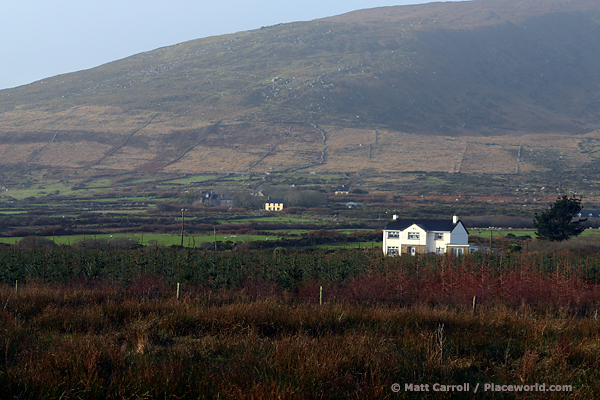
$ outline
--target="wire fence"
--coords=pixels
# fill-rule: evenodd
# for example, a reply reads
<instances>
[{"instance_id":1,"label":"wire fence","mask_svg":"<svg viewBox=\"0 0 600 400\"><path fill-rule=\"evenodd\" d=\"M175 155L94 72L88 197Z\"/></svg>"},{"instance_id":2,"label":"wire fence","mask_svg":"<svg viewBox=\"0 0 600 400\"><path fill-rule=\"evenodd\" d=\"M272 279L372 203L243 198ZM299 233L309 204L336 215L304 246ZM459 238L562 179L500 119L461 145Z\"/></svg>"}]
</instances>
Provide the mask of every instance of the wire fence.
<instances>
[{"instance_id":1,"label":"wire fence","mask_svg":"<svg viewBox=\"0 0 600 400\"><path fill-rule=\"evenodd\" d=\"M104 283L79 285L63 285L32 283L24 283L16 281L13 285L0 285L0 302L4 299L4 309L11 299L37 297L60 297L62 302L72 298L78 299L89 297L92 302L121 301L148 302L170 302L195 303L213 307L235 304L244 304L274 301L290 304L310 304L316 306L327 307L341 305L352 305L364 307L389 307L410 309L417 308L427 308L433 310L464 312L485 316L488 311L500 308L528 315L532 313L551 313L557 316L591 318L597 321L600 308L600 295L581 301L562 301L558 299L543 301L524 298L490 298L482 302L478 295L469 296L464 294L460 296L437 299L425 296L408 297L366 296L341 290L335 287L325 288L321 286L316 289L314 285L301 291L286 292L272 288L262 288L262 293L257 293L256 288L228 289L212 290L206 287L188 286L179 283L173 286L148 283L126 287Z\"/></svg>"}]
</instances>

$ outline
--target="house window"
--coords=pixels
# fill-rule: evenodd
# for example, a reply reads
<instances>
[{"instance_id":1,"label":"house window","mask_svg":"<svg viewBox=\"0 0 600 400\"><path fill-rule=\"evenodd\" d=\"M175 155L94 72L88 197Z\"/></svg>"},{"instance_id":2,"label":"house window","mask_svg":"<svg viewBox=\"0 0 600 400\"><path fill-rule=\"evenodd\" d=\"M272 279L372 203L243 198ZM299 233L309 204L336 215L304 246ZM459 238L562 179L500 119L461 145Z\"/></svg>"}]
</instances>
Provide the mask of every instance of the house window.
<instances>
[{"instance_id":1,"label":"house window","mask_svg":"<svg viewBox=\"0 0 600 400\"><path fill-rule=\"evenodd\" d=\"M463 255L464 249L462 248L453 248L453 254L458 256Z\"/></svg>"},{"instance_id":2,"label":"house window","mask_svg":"<svg viewBox=\"0 0 600 400\"><path fill-rule=\"evenodd\" d=\"M443 240L443 233L434 233L434 240Z\"/></svg>"},{"instance_id":3,"label":"house window","mask_svg":"<svg viewBox=\"0 0 600 400\"><path fill-rule=\"evenodd\" d=\"M440 255L443 254L444 254L444 248L442 247L437 247L436 250L436 254Z\"/></svg>"},{"instance_id":4,"label":"house window","mask_svg":"<svg viewBox=\"0 0 600 400\"><path fill-rule=\"evenodd\" d=\"M397 231L389 231L388 234L388 239L398 239L399 237L399 232Z\"/></svg>"},{"instance_id":5,"label":"house window","mask_svg":"<svg viewBox=\"0 0 600 400\"><path fill-rule=\"evenodd\" d=\"M387 249L387 255L398 255L399 253L399 248L396 246L388 246Z\"/></svg>"},{"instance_id":6,"label":"house window","mask_svg":"<svg viewBox=\"0 0 600 400\"><path fill-rule=\"evenodd\" d=\"M419 237L419 232L409 232L408 235L408 239L414 239L418 240L420 236Z\"/></svg>"}]
</instances>

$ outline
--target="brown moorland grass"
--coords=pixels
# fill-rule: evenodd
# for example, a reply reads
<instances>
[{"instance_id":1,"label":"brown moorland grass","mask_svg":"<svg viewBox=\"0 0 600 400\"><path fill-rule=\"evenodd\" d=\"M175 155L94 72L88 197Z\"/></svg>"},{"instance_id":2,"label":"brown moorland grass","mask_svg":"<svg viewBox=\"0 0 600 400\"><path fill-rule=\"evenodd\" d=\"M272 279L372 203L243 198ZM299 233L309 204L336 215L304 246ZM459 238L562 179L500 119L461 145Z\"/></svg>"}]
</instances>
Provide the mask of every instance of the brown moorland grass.
<instances>
[{"instance_id":1,"label":"brown moorland grass","mask_svg":"<svg viewBox=\"0 0 600 400\"><path fill-rule=\"evenodd\" d=\"M25 143L21 144L0 144L0 157L3 163L8 164L14 164L25 163L31 156L33 154L41 148L44 144L40 143Z\"/></svg>"},{"instance_id":2,"label":"brown moorland grass","mask_svg":"<svg viewBox=\"0 0 600 400\"><path fill-rule=\"evenodd\" d=\"M559 244L538 244L523 254L477 254L467 257L381 257L380 251L359 250L301 253L280 249L257 252L207 252L181 249L144 249L133 251L67 248L43 249L9 248L0 252L0 270L4 284L0 289L0 398L235 398L336 398L413 398L415 394L405 390L405 384L430 384L430 392L419 392L419 398L473 398L477 382L482 398L515 398L515 393L483 392L486 382L501 385L571 385L568 393L529 392L518 398L596 398L600 392L598 307L597 242L584 238ZM470 383L470 392L433 392L433 383L452 385ZM184 281L182 300L176 301L174 282ZM5 284L19 278L19 292ZM479 296L476 314L471 309L473 295ZM319 304L319 286L325 289L323 306ZM391 391L394 383L402 385L399 393Z\"/></svg>"},{"instance_id":3,"label":"brown moorland grass","mask_svg":"<svg viewBox=\"0 0 600 400\"><path fill-rule=\"evenodd\" d=\"M483 393L483 383L572 385L572 392L544 393L531 392L518 398L596 398L600 392L599 366L600 331L596 317L580 318L567 312L535 310L530 307L509 308L499 305L485 308L475 315L470 310L418 304L409 307L349 302L327 302L323 305L274 297L258 299L233 291L188 293L178 302L171 293L148 295L107 284L91 286L71 285L64 286L30 285L15 293L14 287L0 287L2 328L0 332L0 387L2 398L88 399L103 398L234 398L254 399L281 398L361 399L413 398L415 394L404 390L406 384L430 384L430 391L416 394L421 398L472 398L474 386L480 382L479 394L484 398L515 398L514 393ZM432 392L432 384L462 384L471 383L470 392ZM392 383L399 383L403 389L397 394L391 391Z\"/></svg>"},{"instance_id":4,"label":"brown moorland grass","mask_svg":"<svg viewBox=\"0 0 600 400\"><path fill-rule=\"evenodd\" d=\"M361 175L368 174L372 182L378 179L377 175L387 171L386 185L403 180L401 172L418 171L428 172L502 174L506 175L527 174L534 171L548 171L557 163L575 169L592 162L599 137L597 131L575 137L526 134L518 136L471 137L425 136L394 131L370 129L346 129L333 126L320 127L326 135L325 147L320 132L309 125L302 125L223 122L218 129L210 130L214 124L200 120L184 130L165 116L158 114L136 119L119 131L113 123L81 127L82 131L67 131L46 129L41 138L38 134L16 135L8 131L1 135L0 158L7 167L25 163L33 168L52 165L58 168L86 169L93 163L93 174L133 171L185 173L244 172L264 173L310 167L310 171L360 171Z\"/></svg>"}]
</instances>

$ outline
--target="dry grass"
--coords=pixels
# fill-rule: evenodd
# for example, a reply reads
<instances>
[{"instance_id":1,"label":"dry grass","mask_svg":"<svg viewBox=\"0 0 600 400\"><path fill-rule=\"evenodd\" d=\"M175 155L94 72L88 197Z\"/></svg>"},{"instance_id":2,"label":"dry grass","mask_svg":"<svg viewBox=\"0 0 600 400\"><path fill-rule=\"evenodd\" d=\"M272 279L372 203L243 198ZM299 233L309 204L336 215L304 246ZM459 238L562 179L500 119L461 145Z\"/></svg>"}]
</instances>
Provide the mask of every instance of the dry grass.
<instances>
[{"instance_id":1,"label":"dry grass","mask_svg":"<svg viewBox=\"0 0 600 400\"><path fill-rule=\"evenodd\" d=\"M35 109L18 109L14 111L3 113L3 119L6 123L3 127L3 131L9 132L60 131L70 131L79 129L86 132L90 130L118 134L132 130L145 122L151 115L130 115L124 114L122 108L106 106L78 106L58 112Z\"/></svg>"},{"instance_id":2,"label":"dry grass","mask_svg":"<svg viewBox=\"0 0 600 400\"><path fill-rule=\"evenodd\" d=\"M110 150L112 146L98 143L82 142L59 142L48 144L32 161L35 163L45 165L53 165L59 159L62 167L76 168L90 163L101 158L104 154Z\"/></svg>"},{"instance_id":3,"label":"dry grass","mask_svg":"<svg viewBox=\"0 0 600 400\"><path fill-rule=\"evenodd\" d=\"M225 121L212 131L213 122L190 115L174 119L170 115L154 114L126 115L111 107L77 107L56 115L39 111L22 110L2 114L7 116L5 135L16 131L43 132L42 136L29 134L16 141L11 140L0 145L0 154L4 164L26 163L34 154L31 164L75 168L100 160L93 170L139 170L193 173L226 172L264 172L286 170L314 165L311 171L361 171L365 170L396 173L409 171L505 174L521 174L546 168L544 163L555 157L568 164L570 168L593 161L591 156L598 146L600 133L594 132L578 136L521 134L517 136L472 137L428 136L386 130L341 128L333 126L320 127L326 134L325 162L319 166L323 149L322 134L309 124L274 124ZM49 143L55 132L59 133L56 142ZM521 145L522 159L516 158ZM133 132L133 136L124 141Z\"/></svg>"},{"instance_id":4,"label":"dry grass","mask_svg":"<svg viewBox=\"0 0 600 400\"><path fill-rule=\"evenodd\" d=\"M297 125L232 124L213 132L176 162L163 169L168 172L186 172L191 173L201 170L207 170L231 172L265 172L303 167L318 162L322 149L322 135L311 126Z\"/></svg>"},{"instance_id":5,"label":"dry grass","mask_svg":"<svg viewBox=\"0 0 600 400\"><path fill-rule=\"evenodd\" d=\"M20 143L16 144L0 144L0 158L3 164L22 164L26 162L31 156L43 146L43 144L33 143Z\"/></svg>"},{"instance_id":6,"label":"dry grass","mask_svg":"<svg viewBox=\"0 0 600 400\"><path fill-rule=\"evenodd\" d=\"M171 296L148 298L110 285L93 288L30 286L15 294L13 288L3 287L0 291L2 327L0 334L0 385L4 398L241 398L248 399L281 398L363 399L412 398L409 392L392 393L391 383L444 383L449 384L474 383L520 384L537 383L574 385L569 398L593 398L600 390L598 350L600 346L600 331L594 318L574 318L568 314L540 313L526 307L517 309L494 306L475 316L469 311L422 305L409 308L339 303L313 304L267 299L256 301L226 292L187 296L178 302ZM420 398L450 398L431 392L420 394Z\"/></svg>"},{"instance_id":7,"label":"dry grass","mask_svg":"<svg viewBox=\"0 0 600 400\"><path fill-rule=\"evenodd\" d=\"M415 135L396 131L378 130L376 136L374 130L342 129L329 127L325 128L327 133L328 155L326 165L320 167L330 170L345 170L351 167L351 171L372 168L382 171L431 171L454 172L464 152L465 140L458 138ZM369 147L371 147L371 158L369 158Z\"/></svg>"},{"instance_id":8,"label":"dry grass","mask_svg":"<svg viewBox=\"0 0 600 400\"><path fill-rule=\"evenodd\" d=\"M518 148L510 148L502 146L474 143L467 143L465 153L461 165L460 172L467 173L495 173L514 174L517 170L517 156Z\"/></svg>"}]
</instances>

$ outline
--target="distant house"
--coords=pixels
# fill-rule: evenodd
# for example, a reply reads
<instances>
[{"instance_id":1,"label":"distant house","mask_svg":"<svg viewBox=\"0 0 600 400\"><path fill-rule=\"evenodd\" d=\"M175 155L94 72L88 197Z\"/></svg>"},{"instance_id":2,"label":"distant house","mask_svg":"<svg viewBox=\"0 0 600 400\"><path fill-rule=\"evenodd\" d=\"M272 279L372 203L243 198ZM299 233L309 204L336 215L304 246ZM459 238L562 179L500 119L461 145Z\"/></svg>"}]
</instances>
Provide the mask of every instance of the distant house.
<instances>
[{"instance_id":1,"label":"distant house","mask_svg":"<svg viewBox=\"0 0 600 400\"><path fill-rule=\"evenodd\" d=\"M205 191L201 192L201 200L202 204L211 205L218 205L218 194L215 193L211 190L207 191Z\"/></svg>"},{"instance_id":2,"label":"distant house","mask_svg":"<svg viewBox=\"0 0 600 400\"><path fill-rule=\"evenodd\" d=\"M232 208L234 203L234 198L233 196L229 196L221 195L223 196L219 196L218 202L219 200L219 205L223 206L227 206L230 208Z\"/></svg>"},{"instance_id":3,"label":"distant house","mask_svg":"<svg viewBox=\"0 0 600 400\"><path fill-rule=\"evenodd\" d=\"M233 207L234 197L230 196L220 195L211 190L209 191L205 191L201 193L201 200L202 204L213 206L223 206L225 205L229 207Z\"/></svg>"},{"instance_id":4,"label":"distant house","mask_svg":"<svg viewBox=\"0 0 600 400\"><path fill-rule=\"evenodd\" d=\"M284 199L282 199L268 198L268 199L265 203L265 210L268 211L280 211L284 209Z\"/></svg>"},{"instance_id":5,"label":"distant house","mask_svg":"<svg viewBox=\"0 0 600 400\"><path fill-rule=\"evenodd\" d=\"M335 194L349 194L350 190L350 186L348 185L344 185L337 188L336 187Z\"/></svg>"},{"instance_id":6,"label":"distant house","mask_svg":"<svg viewBox=\"0 0 600 400\"><path fill-rule=\"evenodd\" d=\"M584 209L582 209L576 216L576 217L583 218L596 218L600 217L600 210Z\"/></svg>"},{"instance_id":7,"label":"distant house","mask_svg":"<svg viewBox=\"0 0 600 400\"><path fill-rule=\"evenodd\" d=\"M258 196L263 197L265 194L265 190L262 185L253 190L252 196Z\"/></svg>"},{"instance_id":8,"label":"distant house","mask_svg":"<svg viewBox=\"0 0 600 400\"><path fill-rule=\"evenodd\" d=\"M358 209L362 207L361 204L354 202L349 202L345 204L349 209Z\"/></svg>"},{"instance_id":9,"label":"distant house","mask_svg":"<svg viewBox=\"0 0 600 400\"><path fill-rule=\"evenodd\" d=\"M450 252L456 255L469 254L468 232L461 221L455 216L450 220L403 219L399 219L394 215L394 220L386 225L383 229L383 251L385 255L398 255L407 254L412 255L430 253L442 254Z\"/></svg>"}]
</instances>

